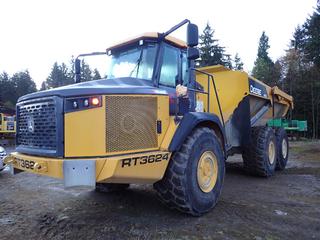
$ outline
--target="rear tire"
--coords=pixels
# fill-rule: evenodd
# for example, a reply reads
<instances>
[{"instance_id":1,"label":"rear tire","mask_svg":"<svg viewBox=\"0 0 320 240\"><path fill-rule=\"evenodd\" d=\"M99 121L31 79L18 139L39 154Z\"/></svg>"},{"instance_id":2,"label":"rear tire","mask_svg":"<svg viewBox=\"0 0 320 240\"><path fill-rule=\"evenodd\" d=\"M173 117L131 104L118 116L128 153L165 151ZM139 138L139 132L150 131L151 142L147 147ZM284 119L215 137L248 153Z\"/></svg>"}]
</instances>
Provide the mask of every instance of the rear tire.
<instances>
[{"instance_id":1,"label":"rear tire","mask_svg":"<svg viewBox=\"0 0 320 240\"><path fill-rule=\"evenodd\" d=\"M96 183L96 187L95 189L97 192L108 193L122 191L128 188L129 188L129 184L125 184L111 183Z\"/></svg>"},{"instance_id":2,"label":"rear tire","mask_svg":"<svg viewBox=\"0 0 320 240\"><path fill-rule=\"evenodd\" d=\"M288 137L284 128L277 128L275 132L276 137L277 145L278 150L277 155L276 170L284 170L287 164L289 153L289 146Z\"/></svg>"},{"instance_id":3,"label":"rear tire","mask_svg":"<svg viewBox=\"0 0 320 240\"><path fill-rule=\"evenodd\" d=\"M268 177L273 175L275 171L277 154L277 144L275 135L272 128L268 127L253 127L251 133L251 138L249 146L245 147L242 155L243 159L244 169L250 174L259 176Z\"/></svg>"},{"instance_id":4,"label":"rear tire","mask_svg":"<svg viewBox=\"0 0 320 240\"><path fill-rule=\"evenodd\" d=\"M154 187L157 191L160 198L168 207L177 209L182 212L190 214L194 216L200 216L209 211L215 206L221 193L225 172L225 164L222 147L217 137L212 129L206 128L196 128L182 145L180 150L174 153L170 161L163 179L154 184Z\"/></svg>"}]
</instances>

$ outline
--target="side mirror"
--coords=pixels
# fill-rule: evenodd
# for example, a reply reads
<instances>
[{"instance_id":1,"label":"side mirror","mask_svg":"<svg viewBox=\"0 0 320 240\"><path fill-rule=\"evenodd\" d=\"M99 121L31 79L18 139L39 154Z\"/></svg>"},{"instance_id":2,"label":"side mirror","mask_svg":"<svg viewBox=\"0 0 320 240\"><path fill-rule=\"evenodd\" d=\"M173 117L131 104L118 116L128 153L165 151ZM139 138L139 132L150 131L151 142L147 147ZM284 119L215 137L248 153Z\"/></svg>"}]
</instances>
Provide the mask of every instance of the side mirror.
<instances>
[{"instance_id":1,"label":"side mirror","mask_svg":"<svg viewBox=\"0 0 320 240\"><path fill-rule=\"evenodd\" d=\"M75 82L78 83L81 81L81 63L80 59L76 58L78 59L75 59L74 67L75 69Z\"/></svg>"},{"instance_id":2,"label":"side mirror","mask_svg":"<svg viewBox=\"0 0 320 240\"><path fill-rule=\"evenodd\" d=\"M188 60L194 60L199 58L200 56L199 49L193 47L189 47L187 50L187 56Z\"/></svg>"},{"instance_id":3,"label":"side mirror","mask_svg":"<svg viewBox=\"0 0 320 240\"><path fill-rule=\"evenodd\" d=\"M199 37L198 32L198 26L194 24L190 23L187 26L187 43L188 47L193 47L198 45L198 41Z\"/></svg>"}]
</instances>

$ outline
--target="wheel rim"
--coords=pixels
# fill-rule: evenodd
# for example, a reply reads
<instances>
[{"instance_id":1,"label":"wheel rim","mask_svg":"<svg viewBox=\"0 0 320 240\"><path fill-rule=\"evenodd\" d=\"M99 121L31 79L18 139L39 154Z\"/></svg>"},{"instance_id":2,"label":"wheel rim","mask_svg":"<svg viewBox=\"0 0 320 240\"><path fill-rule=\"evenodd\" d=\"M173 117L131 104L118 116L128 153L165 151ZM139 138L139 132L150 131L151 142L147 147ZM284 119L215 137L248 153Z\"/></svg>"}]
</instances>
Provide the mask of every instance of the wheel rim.
<instances>
[{"instance_id":1,"label":"wheel rim","mask_svg":"<svg viewBox=\"0 0 320 240\"><path fill-rule=\"evenodd\" d=\"M275 159L275 146L273 142L274 141L270 141L268 149L269 157L269 161L271 165L274 163Z\"/></svg>"},{"instance_id":2,"label":"wheel rim","mask_svg":"<svg viewBox=\"0 0 320 240\"><path fill-rule=\"evenodd\" d=\"M214 187L216 183L218 175L218 162L216 157L214 153L210 151L207 151L202 154L198 163L197 172L197 178L198 184L201 190L206 193L211 192Z\"/></svg>"},{"instance_id":3,"label":"wheel rim","mask_svg":"<svg viewBox=\"0 0 320 240\"><path fill-rule=\"evenodd\" d=\"M282 155L284 159L287 157L288 147L287 142L284 138L282 141Z\"/></svg>"}]
</instances>

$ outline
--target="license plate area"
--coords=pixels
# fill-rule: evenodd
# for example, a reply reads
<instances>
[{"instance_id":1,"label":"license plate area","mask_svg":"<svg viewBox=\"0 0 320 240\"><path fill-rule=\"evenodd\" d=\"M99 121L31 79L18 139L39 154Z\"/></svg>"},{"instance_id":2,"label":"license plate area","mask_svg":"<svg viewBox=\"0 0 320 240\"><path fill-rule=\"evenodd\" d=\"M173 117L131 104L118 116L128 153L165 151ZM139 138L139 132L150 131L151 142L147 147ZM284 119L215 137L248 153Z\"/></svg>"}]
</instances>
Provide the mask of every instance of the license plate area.
<instances>
[{"instance_id":1,"label":"license plate area","mask_svg":"<svg viewBox=\"0 0 320 240\"><path fill-rule=\"evenodd\" d=\"M40 161L31 160L16 158L15 157L13 161L14 167L15 167L21 170L28 171L42 172L46 172L47 170L47 166L46 162Z\"/></svg>"}]
</instances>

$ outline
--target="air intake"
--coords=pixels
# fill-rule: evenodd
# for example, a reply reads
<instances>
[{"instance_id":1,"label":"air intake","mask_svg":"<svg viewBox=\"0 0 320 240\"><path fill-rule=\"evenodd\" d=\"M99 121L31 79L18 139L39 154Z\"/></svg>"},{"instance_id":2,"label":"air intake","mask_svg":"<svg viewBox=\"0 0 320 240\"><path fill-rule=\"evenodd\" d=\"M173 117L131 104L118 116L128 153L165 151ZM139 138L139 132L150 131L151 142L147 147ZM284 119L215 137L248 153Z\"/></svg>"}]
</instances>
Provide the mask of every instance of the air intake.
<instances>
[{"instance_id":1,"label":"air intake","mask_svg":"<svg viewBox=\"0 0 320 240\"><path fill-rule=\"evenodd\" d=\"M155 148L158 146L156 125L157 119L157 97L129 96L106 96L106 151L109 153L136 150L142 150L151 148Z\"/></svg>"}]
</instances>

